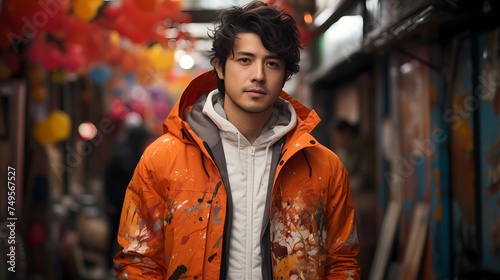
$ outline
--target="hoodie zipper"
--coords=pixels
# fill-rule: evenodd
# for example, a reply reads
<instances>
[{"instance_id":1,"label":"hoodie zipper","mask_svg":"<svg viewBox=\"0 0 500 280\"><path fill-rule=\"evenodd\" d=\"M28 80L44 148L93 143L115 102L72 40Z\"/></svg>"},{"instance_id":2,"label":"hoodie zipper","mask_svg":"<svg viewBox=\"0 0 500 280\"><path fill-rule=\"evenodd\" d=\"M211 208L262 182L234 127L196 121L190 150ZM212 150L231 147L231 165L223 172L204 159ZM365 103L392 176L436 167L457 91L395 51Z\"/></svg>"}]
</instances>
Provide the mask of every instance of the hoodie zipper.
<instances>
[{"instance_id":1,"label":"hoodie zipper","mask_svg":"<svg viewBox=\"0 0 500 280\"><path fill-rule=\"evenodd\" d=\"M255 181L255 146L250 146L249 152L251 156L251 161L250 163L251 173L248 173L249 178L251 178L251 184L247 184L247 212L248 222L246 231L247 233L246 255L247 261L247 273L248 277L252 277L253 266L252 259L253 253L253 231L252 233L254 219L253 214L253 203L254 199L253 188Z\"/></svg>"}]
</instances>

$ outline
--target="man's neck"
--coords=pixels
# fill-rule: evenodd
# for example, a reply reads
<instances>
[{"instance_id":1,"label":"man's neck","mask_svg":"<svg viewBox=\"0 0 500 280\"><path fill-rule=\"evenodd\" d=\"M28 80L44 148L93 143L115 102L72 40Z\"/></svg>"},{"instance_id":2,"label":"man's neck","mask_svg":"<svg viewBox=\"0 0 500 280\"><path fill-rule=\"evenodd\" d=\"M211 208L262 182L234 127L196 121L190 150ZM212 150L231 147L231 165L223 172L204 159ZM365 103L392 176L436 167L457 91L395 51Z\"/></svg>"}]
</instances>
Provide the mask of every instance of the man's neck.
<instances>
[{"instance_id":1,"label":"man's neck","mask_svg":"<svg viewBox=\"0 0 500 280\"><path fill-rule=\"evenodd\" d=\"M233 124L250 143L253 143L260 135L263 128L266 124L272 114L272 110L269 110L269 112L252 114L247 112L244 113L240 112L230 112L226 111L226 115L228 120Z\"/></svg>"}]
</instances>

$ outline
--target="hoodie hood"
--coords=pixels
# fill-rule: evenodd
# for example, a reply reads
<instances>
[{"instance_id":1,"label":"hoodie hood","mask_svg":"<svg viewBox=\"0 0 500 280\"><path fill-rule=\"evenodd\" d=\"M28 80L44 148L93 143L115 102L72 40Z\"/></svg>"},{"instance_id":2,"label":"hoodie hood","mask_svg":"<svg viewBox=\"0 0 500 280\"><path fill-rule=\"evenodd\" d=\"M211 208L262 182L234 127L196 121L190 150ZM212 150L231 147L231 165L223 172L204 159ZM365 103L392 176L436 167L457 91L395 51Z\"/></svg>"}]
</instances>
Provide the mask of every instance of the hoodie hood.
<instances>
[{"instance_id":1,"label":"hoodie hood","mask_svg":"<svg viewBox=\"0 0 500 280\"><path fill-rule=\"evenodd\" d=\"M293 128L296 124L296 115L295 111L289 102L281 98L278 98L273 107L273 112L269 120L262 130L262 134L257 138L253 144L255 146L270 146L276 142ZM224 138L235 145L240 146L241 138L245 139L245 146L250 144L232 123L228 121L223 106L223 95L217 90L213 90L208 96L207 101L203 100L203 114L209 117L218 128L222 138Z\"/></svg>"},{"instance_id":2,"label":"hoodie hood","mask_svg":"<svg viewBox=\"0 0 500 280\"><path fill-rule=\"evenodd\" d=\"M172 109L163 124L163 133L170 133L180 139L185 139L185 132L191 130L186 120L187 113L191 110L193 106L200 97L204 95L206 96L215 89L217 88L217 80L214 71L208 71L192 80ZM296 112L297 124L294 129L294 135L300 135L304 133L310 133L316 126L320 122L320 118L314 110L309 109L303 105L297 100L282 90L280 97L290 103Z\"/></svg>"}]
</instances>

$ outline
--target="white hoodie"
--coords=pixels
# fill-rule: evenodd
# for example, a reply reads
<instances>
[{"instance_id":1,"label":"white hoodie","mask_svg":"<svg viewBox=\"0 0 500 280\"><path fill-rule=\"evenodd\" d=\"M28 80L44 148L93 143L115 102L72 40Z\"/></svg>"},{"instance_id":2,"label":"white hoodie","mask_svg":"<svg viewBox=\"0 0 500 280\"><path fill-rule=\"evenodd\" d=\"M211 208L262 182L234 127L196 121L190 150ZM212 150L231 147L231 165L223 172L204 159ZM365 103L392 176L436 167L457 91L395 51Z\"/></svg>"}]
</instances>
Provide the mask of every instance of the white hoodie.
<instances>
[{"instance_id":1,"label":"white hoodie","mask_svg":"<svg viewBox=\"0 0 500 280\"><path fill-rule=\"evenodd\" d=\"M228 121L223 108L223 96L217 89L208 94L207 100L203 108L203 113L209 117L218 128L223 146L226 162L234 208L229 254L228 279L262 279L262 256L260 246L260 239L265 208L272 152L270 147L296 126L296 115L295 111L290 103L280 98L276 101L271 118L265 126L260 136L251 144L237 129L233 124Z\"/></svg>"}]
</instances>

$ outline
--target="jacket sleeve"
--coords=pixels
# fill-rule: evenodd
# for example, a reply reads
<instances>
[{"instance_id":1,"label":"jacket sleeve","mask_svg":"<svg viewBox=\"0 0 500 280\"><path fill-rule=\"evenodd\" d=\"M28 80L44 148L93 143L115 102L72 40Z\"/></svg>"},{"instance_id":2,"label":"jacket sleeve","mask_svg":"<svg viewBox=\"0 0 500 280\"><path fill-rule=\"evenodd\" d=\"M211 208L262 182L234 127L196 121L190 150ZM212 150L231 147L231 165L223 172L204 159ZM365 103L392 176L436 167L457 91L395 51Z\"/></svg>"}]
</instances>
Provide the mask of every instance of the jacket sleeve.
<instances>
[{"instance_id":1,"label":"jacket sleeve","mask_svg":"<svg viewBox=\"0 0 500 280\"><path fill-rule=\"evenodd\" d=\"M122 210L118 235L118 242L122 250L114 257L114 268L117 279L163 279L165 273L164 262L164 236L163 227L164 207L165 203L162 197L157 191L157 180L146 151L136 167L134 174L127 188Z\"/></svg>"},{"instance_id":2,"label":"jacket sleeve","mask_svg":"<svg viewBox=\"0 0 500 280\"><path fill-rule=\"evenodd\" d=\"M357 257L359 250L359 245L355 223L355 214L354 205L350 189L349 178L344 166L339 162L334 175L338 177L331 180L328 208L330 211L328 214L328 233L330 245L328 251L326 273L326 279L360 279L360 268L357 261Z\"/></svg>"}]
</instances>

